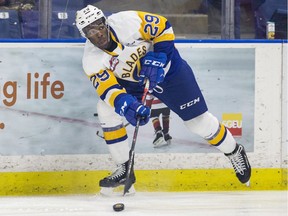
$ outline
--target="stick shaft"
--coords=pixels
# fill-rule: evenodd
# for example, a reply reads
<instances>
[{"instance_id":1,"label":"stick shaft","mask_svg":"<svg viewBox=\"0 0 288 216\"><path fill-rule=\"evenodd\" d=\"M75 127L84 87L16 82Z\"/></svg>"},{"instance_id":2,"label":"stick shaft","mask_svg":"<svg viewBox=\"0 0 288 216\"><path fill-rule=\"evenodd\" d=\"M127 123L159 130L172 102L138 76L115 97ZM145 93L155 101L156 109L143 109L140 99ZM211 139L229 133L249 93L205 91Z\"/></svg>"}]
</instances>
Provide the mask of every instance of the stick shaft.
<instances>
[{"instance_id":1,"label":"stick shaft","mask_svg":"<svg viewBox=\"0 0 288 216\"><path fill-rule=\"evenodd\" d=\"M138 117L137 120L133 136L131 147L129 154L128 168L127 172L126 179L124 187L124 191L123 196L126 194L132 185L131 178L130 179L131 172L133 168L135 152L135 147L137 139L140 122L141 117ZM147 93L148 95L149 85L149 80L146 80L146 82L142 98L142 103L145 104Z\"/></svg>"}]
</instances>

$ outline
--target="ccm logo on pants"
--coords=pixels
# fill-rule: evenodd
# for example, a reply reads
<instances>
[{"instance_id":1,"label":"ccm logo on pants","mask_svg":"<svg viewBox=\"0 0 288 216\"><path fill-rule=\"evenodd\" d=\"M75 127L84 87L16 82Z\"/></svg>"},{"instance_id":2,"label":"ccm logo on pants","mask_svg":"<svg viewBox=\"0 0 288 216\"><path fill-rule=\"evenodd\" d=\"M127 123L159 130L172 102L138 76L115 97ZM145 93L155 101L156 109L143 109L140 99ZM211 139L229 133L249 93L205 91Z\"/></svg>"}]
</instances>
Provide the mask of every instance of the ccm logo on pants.
<instances>
[{"instance_id":1,"label":"ccm logo on pants","mask_svg":"<svg viewBox=\"0 0 288 216\"><path fill-rule=\"evenodd\" d=\"M182 105L180 105L180 109L182 110L188 107L192 106L197 103L200 102L200 97L197 98L192 100Z\"/></svg>"}]
</instances>

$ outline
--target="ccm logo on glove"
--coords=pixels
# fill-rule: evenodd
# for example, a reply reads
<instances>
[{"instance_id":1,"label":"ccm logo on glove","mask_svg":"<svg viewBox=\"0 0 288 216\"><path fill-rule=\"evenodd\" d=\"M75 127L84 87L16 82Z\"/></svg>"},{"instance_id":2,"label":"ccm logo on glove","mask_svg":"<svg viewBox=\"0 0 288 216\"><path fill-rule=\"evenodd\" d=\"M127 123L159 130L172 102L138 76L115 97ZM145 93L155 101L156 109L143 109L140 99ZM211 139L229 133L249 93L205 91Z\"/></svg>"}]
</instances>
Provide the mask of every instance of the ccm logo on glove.
<instances>
[{"instance_id":1,"label":"ccm logo on glove","mask_svg":"<svg viewBox=\"0 0 288 216\"><path fill-rule=\"evenodd\" d=\"M125 111L127 107L127 103L126 100L122 106L121 105L120 113L118 113L122 116L126 115L125 114Z\"/></svg>"},{"instance_id":2,"label":"ccm logo on glove","mask_svg":"<svg viewBox=\"0 0 288 216\"><path fill-rule=\"evenodd\" d=\"M167 59L167 57L165 53L161 53L149 52L141 59L141 69L140 73L139 82L140 85L144 85L145 83L146 78L150 81L149 90L153 90L157 85L159 83L163 82L164 78L164 71L163 67L165 66Z\"/></svg>"},{"instance_id":3,"label":"ccm logo on glove","mask_svg":"<svg viewBox=\"0 0 288 216\"><path fill-rule=\"evenodd\" d=\"M158 67L164 67L164 63L158 61L152 60L147 59L147 60L144 61L145 66L146 65L150 65Z\"/></svg>"}]
</instances>

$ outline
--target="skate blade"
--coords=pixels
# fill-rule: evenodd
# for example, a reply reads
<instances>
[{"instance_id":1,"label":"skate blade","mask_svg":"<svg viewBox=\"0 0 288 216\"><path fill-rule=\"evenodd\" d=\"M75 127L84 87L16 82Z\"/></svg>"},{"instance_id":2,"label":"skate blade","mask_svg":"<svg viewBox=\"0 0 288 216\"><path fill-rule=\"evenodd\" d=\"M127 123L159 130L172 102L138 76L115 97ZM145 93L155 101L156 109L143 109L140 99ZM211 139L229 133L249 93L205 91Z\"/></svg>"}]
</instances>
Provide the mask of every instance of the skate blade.
<instances>
[{"instance_id":1,"label":"skate blade","mask_svg":"<svg viewBox=\"0 0 288 216\"><path fill-rule=\"evenodd\" d=\"M164 138L160 137L162 138L160 138L155 142L153 144L154 146L152 147L157 148L168 145L165 141Z\"/></svg>"},{"instance_id":2,"label":"skate blade","mask_svg":"<svg viewBox=\"0 0 288 216\"><path fill-rule=\"evenodd\" d=\"M245 186L250 187L250 180L244 184L247 185Z\"/></svg>"},{"instance_id":3,"label":"skate blade","mask_svg":"<svg viewBox=\"0 0 288 216\"><path fill-rule=\"evenodd\" d=\"M104 196L111 197L123 196L124 186L119 186L114 188L110 187L111 188L107 187L101 187L100 191L100 195ZM134 187L134 185L132 185L128 192L124 195L126 196L130 196L135 195L136 191Z\"/></svg>"},{"instance_id":4,"label":"skate blade","mask_svg":"<svg viewBox=\"0 0 288 216\"><path fill-rule=\"evenodd\" d=\"M168 146L168 143L164 142L165 143L160 143L156 145L152 146L155 148L159 148L164 146Z\"/></svg>"},{"instance_id":5,"label":"skate blade","mask_svg":"<svg viewBox=\"0 0 288 216\"><path fill-rule=\"evenodd\" d=\"M153 145L158 145L162 143L165 143L164 137L161 137L158 139L154 142L153 141Z\"/></svg>"}]
</instances>

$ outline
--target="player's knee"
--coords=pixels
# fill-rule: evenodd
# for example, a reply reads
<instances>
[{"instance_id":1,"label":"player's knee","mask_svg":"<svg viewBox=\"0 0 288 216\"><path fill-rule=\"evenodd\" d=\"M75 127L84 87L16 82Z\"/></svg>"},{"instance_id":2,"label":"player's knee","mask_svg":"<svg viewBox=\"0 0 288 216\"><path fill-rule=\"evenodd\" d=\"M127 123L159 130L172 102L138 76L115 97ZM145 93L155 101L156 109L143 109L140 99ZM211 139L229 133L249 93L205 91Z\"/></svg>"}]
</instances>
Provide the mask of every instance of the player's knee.
<instances>
[{"instance_id":1,"label":"player's knee","mask_svg":"<svg viewBox=\"0 0 288 216\"><path fill-rule=\"evenodd\" d=\"M191 120L185 122L185 124L190 130L191 131L199 135L205 139L208 143L215 146L219 146L223 143L231 143L235 142L231 134L224 125L217 120L217 118L210 113L209 112L205 112L205 113Z\"/></svg>"},{"instance_id":2,"label":"player's knee","mask_svg":"<svg viewBox=\"0 0 288 216\"><path fill-rule=\"evenodd\" d=\"M208 112L206 112L199 116L197 116L197 117L187 121L185 121L185 124L189 130L196 134L197 134L205 139L209 139L212 136L216 134L219 127L219 122L215 116Z\"/></svg>"}]
</instances>

